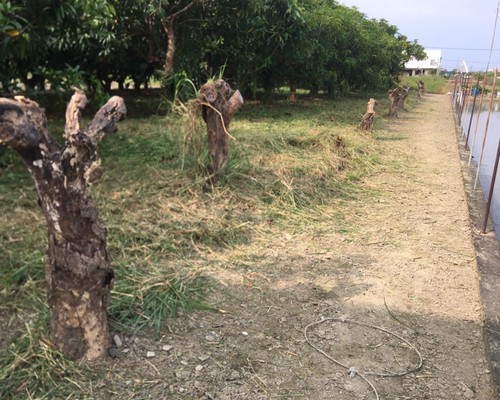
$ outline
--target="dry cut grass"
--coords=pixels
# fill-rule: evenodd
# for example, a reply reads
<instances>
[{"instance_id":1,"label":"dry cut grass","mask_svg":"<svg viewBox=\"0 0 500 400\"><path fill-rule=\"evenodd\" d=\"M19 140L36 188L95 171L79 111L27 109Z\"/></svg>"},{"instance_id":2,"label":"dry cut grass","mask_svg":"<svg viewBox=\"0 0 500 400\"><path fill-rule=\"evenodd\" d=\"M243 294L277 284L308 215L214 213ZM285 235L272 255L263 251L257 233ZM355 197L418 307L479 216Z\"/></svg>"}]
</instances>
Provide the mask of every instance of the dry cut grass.
<instances>
[{"instance_id":1,"label":"dry cut grass","mask_svg":"<svg viewBox=\"0 0 500 400\"><path fill-rule=\"evenodd\" d=\"M108 228L110 254L117 278L109 311L113 332L150 330L158 335L181 310L203 309L216 311L218 307L204 303L204 294L216 284L204 276L203 271L221 255L230 255L233 249L246 248L246 254L259 253L258 239L272 232L291 230L298 226L309 225L310 229L326 219L335 220L349 209L343 205L352 198L366 195L360 180L378 168L379 156L376 140L356 128L364 112L367 98L336 100L302 99L295 103L280 100L271 106L248 101L229 127L232 137L230 161L224 178L212 192L203 192L207 154L204 127L185 109L178 107L179 114L130 118L120 125L120 130L103 143L100 152L105 173L92 189L100 210L100 216ZM0 387L0 398L72 398L73 394L93 385L93 376L88 370L67 360L55 351L48 340L44 287L43 258L46 244L44 219L37 206L35 188L23 166L13 153L2 155L0 172L0 316L6 328L0 351L0 381L9 383ZM374 129L383 130L385 103L383 99ZM50 120L53 127L61 127L61 121Z\"/></svg>"}]
</instances>

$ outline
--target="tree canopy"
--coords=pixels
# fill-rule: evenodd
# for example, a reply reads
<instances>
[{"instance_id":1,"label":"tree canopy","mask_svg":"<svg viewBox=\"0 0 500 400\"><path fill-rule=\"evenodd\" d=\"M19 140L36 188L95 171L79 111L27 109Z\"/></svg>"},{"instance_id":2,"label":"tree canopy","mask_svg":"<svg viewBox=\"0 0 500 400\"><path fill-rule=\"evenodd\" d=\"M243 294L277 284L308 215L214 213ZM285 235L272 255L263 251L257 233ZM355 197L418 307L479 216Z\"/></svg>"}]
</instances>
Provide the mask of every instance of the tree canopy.
<instances>
[{"instance_id":1,"label":"tree canopy","mask_svg":"<svg viewBox=\"0 0 500 400\"><path fill-rule=\"evenodd\" d=\"M20 81L28 88L43 89L48 83L53 88L65 88L83 81L90 86L100 83L109 89L111 81L116 81L122 87L128 79L138 86L148 82L153 75L164 67L170 38L165 27L169 17L175 15L175 74L186 76L198 84L223 72L226 80L246 93L262 88L269 93L275 88L288 85L316 91L321 90L334 94L363 89L387 89L398 79L405 63L412 56L420 59L425 56L423 49L416 41L411 41L385 20L369 19L357 9L345 6L334 0L77 0L69 1L47 0L0 0L0 32L2 36L0 80L4 92L12 91Z\"/></svg>"}]
</instances>

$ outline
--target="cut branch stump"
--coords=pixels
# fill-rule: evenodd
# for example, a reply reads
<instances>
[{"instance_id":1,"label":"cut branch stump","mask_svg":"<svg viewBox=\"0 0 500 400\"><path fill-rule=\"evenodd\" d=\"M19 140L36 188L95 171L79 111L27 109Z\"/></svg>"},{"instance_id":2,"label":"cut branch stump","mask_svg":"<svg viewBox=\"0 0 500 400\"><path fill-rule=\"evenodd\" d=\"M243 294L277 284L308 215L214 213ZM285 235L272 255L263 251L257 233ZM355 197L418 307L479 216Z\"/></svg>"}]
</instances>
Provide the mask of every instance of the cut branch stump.
<instances>
[{"instance_id":1,"label":"cut branch stump","mask_svg":"<svg viewBox=\"0 0 500 400\"><path fill-rule=\"evenodd\" d=\"M107 251L107 231L98 218L98 212L90 192L91 185L101 174L101 163L97 153L97 146L104 137L116 130L116 124L127 114L123 98L113 97L99 110L86 130L81 129L81 114L87 103L86 95L77 88L66 109L65 143L63 147L54 141L49 134L44 110L35 102L23 97L13 99L0 98L0 142L9 146L17 152L27 167L36 185L40 204L47 221L48 231L48 248L45 260L45 269L48 303L50 310L50 326L51 342L64 354L74 359L93 360L106 354L110 343L106 311L114 278Z\"/></svg>"},{"instance_id":2,"label":"cut branch stump","mask_svg":"<svg viewBox=\"0 0 500 400\"><path fill-rule=\"evenodd\" d=\"M198 99L201 109L202 116L207 126L208 142L208 149L210 160L209 164L207 168L209 176L209 183L213 185L217 182L227 165L229 157L229 144L230 136L228 131L231 120L234 114L243 104L243 98L241 94L238 90L234 91L230 88L229 84L221 79L212 82L208 82L201 87Z\"/></svg>"},{"instance_id":3,"label":"cut branch stump","mask_svg":"<svg viewBox=\"0 0 500 400\"><path fill-rule=\"evenodd\" d=\"M404 91L403 87L399 86L397 88L389 90L388 93L388 98L390 103L389 116L393 117L397 117L398 113L398 107L399 101Z\"/></svg>"},{"instance_id":4,"label":"cut branch stump","mask_svg":"<svg viewBox=\"0 0 500 400\"><path fill-rule=\"evenodd\" d=\"M398 101L398 110L403 111L405 110L405 102L409 94L409 88L403 88L403 90Z\"/></svg>"},{"instance_id":5,"label":"cut branch stump","mask_svg":"<svg viewBox=\"0 0 500 400\"><path fill-rule=\"evenodd\" d=\"M360 124L360 129L367 132L371 132L373 129L374 122L374 118L376 113L374 109L376 104L378 104L377 100L370 98L370 99L367 104L367 108L366 112L363 117Z\"/></svg>"},{"instance_id":6,"label":"cut branch stump","mask_svg":"<svg viewBox=\"0 0 500 400\"><path fill-rule=\"evenodd\" d=\"M423 81L421 80L416 84L418 85L417 90L417 98L420 99L421 99L422 95L423 97L425 93L425 85Z\"/></svg>"}]
</instances>

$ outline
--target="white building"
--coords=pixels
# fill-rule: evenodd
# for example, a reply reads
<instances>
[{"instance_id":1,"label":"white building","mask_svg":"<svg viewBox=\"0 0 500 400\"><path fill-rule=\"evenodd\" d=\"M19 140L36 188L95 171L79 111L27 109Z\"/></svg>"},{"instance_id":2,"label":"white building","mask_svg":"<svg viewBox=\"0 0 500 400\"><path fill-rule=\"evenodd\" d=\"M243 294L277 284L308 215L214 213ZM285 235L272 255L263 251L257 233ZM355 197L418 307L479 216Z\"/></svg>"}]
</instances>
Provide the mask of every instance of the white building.
<instances>
[{"instance_id":1,"label":"white building","mask_svg":"<svg viewBox=\"0 0 500 400\"><path fill-rule=\"evenodd\" d=\"M424 49L427 56L424 60L417 60L413 58L408 61L405 65L405 73L410 76L421 75L439 75L441 67L442 51L437 49Z\"/></svg>"}]
</instances>

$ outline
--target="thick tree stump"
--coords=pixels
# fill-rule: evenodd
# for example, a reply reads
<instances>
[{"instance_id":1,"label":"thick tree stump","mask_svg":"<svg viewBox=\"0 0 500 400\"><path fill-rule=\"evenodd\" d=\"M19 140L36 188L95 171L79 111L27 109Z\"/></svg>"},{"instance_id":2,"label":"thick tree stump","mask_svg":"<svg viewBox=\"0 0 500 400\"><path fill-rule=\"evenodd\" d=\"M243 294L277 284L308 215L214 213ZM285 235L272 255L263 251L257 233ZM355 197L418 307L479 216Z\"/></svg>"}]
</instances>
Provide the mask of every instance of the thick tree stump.
<instances>
[{"instance_id":1,"label":"thick tree stump","mask_svg":"<svg viewBox=\"0 0 500 400\"><path fill-rule=\"evenodd\" d=\"M390 102L389 116L393 117L397 117L398 111L398 104L401 97L404 91L404 89L400 86L397 87L397 88L389 90L388 93L388 98Z\"/></svg>"},{"instance_id":2,"label":"thick tree stump","mask_svg":"<svg viewBox=\"0 0 500 400\"><path fill-rule=\"evenodd\" d=\"M360 129L361 129L367 132L371 132L373 129L374 122L374 118L376 113L374 109L376 104L378 103L375 99L371 98L370 99L367 104L367 108L366 112L363 117L360 124Z\"/></svg>"},{"instance_id":3,"label":"thick tree stump","mask_svg":"<svg viewBox=\"0 0 500 400\"><path fill-rule=\"evenodd\" d=\"M403 111L405 110L405 102L409 94L409 88L403 88L403 90L398 101L398 110Z\"/></svg>"},{"instance_id":4,"label":"thick tree stump","mask_svg":"<svg viewBox=\"0 0 500 400\"><path fill-rule=\"evenodd\" d=\"M417 98L420 99L425 93L425 85L423 81L421 79L417 84Z\"/></svg>"},{"instance_id":5,"label":"thick tree stump","mask_svg":"<svg viewBox=\"0 0 500 400\"><path fill-rule=\"evenodd\" d=\"M83 92L77 89L68 105L66 113L65 144L62 148L49 135L44 110L36 103L20 96L14 100L0 98L0 141L14 149L21 157L35 182L41 207L46 217L48 228L48 248L45 263L48 302L50 309L50 330L52 343L66 355L74 359L96 359L106 354L110 343L106 311L114 276L108 257L106 229L98 218L98 212L90 193L91 183L101 175L100 160L97 154L98 142L116 129L116 123L125 117L126 111L123 99L114 96L99 110L86 130L80 128L81 113L88 102Z\"/></svg>"},{"instance_id":6,"label":"thick tree stump","mask_svg":"<svg viewBox=\"0 0 500 400\"><path fill-rule=\"evenodd\" d=\"M229 84L221 79L212 82L208 82L201 87L198 99L202 109L202 116L207 126L208 142L208 149L210 158L210 162L208 166L209 180L211 184L216 183L227 165L229 156L229 144L230 136L228 131L230 122L235 112L240 108L243 103L243 98L241 94L238 90L234 91L230 88Z\"/></svg>"}]
</instances>

